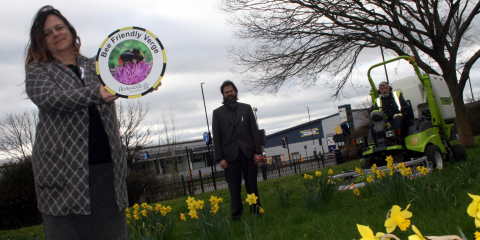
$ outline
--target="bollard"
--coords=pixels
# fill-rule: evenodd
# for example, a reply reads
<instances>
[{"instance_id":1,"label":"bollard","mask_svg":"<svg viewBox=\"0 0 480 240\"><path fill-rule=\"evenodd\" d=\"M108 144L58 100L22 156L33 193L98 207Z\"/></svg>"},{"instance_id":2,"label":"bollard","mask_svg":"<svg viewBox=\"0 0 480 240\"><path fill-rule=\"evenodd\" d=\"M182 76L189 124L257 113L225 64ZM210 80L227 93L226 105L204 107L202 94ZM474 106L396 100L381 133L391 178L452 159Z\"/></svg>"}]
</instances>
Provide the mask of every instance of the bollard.
<instances>
[{"instance_id":1,"label":"bollard","mask_svg":"<svg viewBox=\"0 0 480 240\"><path fill-rule=\"evenodd\" d=\"M199 178L200 176L201 187L202 193L204 193L203 178L201 172L201 170L199 170Z\"/></svg>"},{"instance_id":2,"label":"bollard","mask_svg":"<svg viewBox=\"0 0 480 240\"><path fill-rule=\"evenodd\" d=\"M185 176L181 175L182 183L184 192L184 196L188 195L186 193L185 183L184 178L184 177Z\"/></svg>"}]
</instances>

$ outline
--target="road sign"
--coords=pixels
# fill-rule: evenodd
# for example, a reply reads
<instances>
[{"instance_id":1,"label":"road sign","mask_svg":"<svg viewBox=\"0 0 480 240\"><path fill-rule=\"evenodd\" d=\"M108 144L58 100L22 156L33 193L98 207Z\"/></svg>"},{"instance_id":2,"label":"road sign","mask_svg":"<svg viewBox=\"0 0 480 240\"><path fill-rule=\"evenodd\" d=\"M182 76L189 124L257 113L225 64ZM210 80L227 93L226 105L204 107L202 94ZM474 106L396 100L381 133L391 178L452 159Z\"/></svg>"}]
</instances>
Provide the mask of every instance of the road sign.
<instances>
[{"instance_id":1,"label":"road sign","mask_svg":"<svg viewBox=\"0 0 480 240\"><path fill-rule=\"evenodd\" d=\"M146 151L143 155L143 159L146 160L148 160L149 156L147 152Z\"/></svg>"},{"instance_id":2,"label":"road sign","mask_svg":"<svg viewBox=\"0 0 480 240\"><path fill-rule=\"evenodd\" d=\"M304 145L304 149L307 149L307 145Z\"/></svg>"},{"instance_id":3,"label":"road sign","mask_svg":"<svg viewBox=\"0 0 480 240\"><path fill-rule=\"evenodd\" d=\"M204 131L203 138L206 143L208 143L210 138L209 139L209 135L206 131L205 133Z\"/></svg>"}]
</instances>

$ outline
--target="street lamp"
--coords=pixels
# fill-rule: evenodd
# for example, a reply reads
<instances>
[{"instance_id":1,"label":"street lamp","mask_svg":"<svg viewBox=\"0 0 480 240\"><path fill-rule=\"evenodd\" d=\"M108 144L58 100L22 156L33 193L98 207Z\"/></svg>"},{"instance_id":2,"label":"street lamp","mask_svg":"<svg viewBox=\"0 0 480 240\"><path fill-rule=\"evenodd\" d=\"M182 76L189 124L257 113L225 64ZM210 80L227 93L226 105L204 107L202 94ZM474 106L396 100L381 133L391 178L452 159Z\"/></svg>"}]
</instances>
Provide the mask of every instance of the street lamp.
<instances>
[{"instance_id":1,"label":"street lamp","mask_svg":"<svg viewBox=\"0 0 480 240\"><path fill-rule=\"evenodd\" d=\"M314 150L315 153L316 149L313 136L313 128L312 128L310 116L309 111L309 107L307 107L307 109L309 117L309 122L311 126L311 130L310 128L312 138L312 142Z\"/></svg>"},{"instance_id":2,"label":"street lamp","mask_svg":"<svg viewBox=\"0 0 480 240\"><path fill-rule=\"evenodd\" d=\"M256 121L257 121L257 117L256 113L258 109L256 107L252 107L252 108L254 112ZM258 123L257 124L258 126Z\"/></svg>"},{"instance_id":3,"label":"street lamp","mask_svg":"<svg viewBox=\"0 0 480 240\"><path fill-rule=\"evenodd\" d=\"M204 96L203 85L205 82L202 82L201 85L202 94L204 106L206 118L207 123L208 135L210 138L211 140L211 136L209 126L208 117L206 107L205 100ZM212 172L214 172L214 165L215 165L212 159L210 148L210 144L208 143L207 142L207 146L209 157L209 161L210 159L212 166L211 164ZM216 171L216 165L215 167L215 173Z\"/></svg>"}]
</instances>

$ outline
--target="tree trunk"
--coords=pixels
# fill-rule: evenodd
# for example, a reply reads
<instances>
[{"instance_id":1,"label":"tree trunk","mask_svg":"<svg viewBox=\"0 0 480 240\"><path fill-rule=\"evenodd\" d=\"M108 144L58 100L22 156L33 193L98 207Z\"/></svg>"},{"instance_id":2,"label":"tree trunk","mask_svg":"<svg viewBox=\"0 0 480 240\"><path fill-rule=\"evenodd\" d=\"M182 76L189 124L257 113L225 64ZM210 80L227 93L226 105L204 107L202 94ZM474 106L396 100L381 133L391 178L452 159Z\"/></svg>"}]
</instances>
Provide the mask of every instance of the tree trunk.
<instances>
[{"instance_id":1,"label":"tree trunk","mask_svg":"<svg viewBox=\"0 0 480 240\"><path fill-rule=\"evenodd\" d=\"M458 93L453 96L453 101L455 109L456 117L456 127L460 142L460 144L464 146L465 147L470 146L475 144L468 115L466 111L465 105L463 101L463 94L459 93Z\"/></svg>"}]
</instances>

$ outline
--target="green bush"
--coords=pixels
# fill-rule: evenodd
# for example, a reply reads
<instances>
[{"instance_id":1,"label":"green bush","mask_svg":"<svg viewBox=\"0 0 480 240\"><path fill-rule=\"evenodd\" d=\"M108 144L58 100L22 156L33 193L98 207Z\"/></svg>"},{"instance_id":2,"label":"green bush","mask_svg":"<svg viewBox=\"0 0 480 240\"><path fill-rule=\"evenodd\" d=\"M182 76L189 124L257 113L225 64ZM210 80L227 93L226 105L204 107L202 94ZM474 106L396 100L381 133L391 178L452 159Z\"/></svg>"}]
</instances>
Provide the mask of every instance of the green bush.
<instances>
[{"instance_id":1,"label":"green bush","mask_svg":"<svg viewBox=\"0 0 480 240\"><path fill-rule=\"evenodd\" d=\"M37 208L37 204L32 166L30 158L20 161L13 161L5 163L0 167L0 224L2 230L20 228L40 224L41 222L41 215Z\"/></svg>"}]
</instances>

